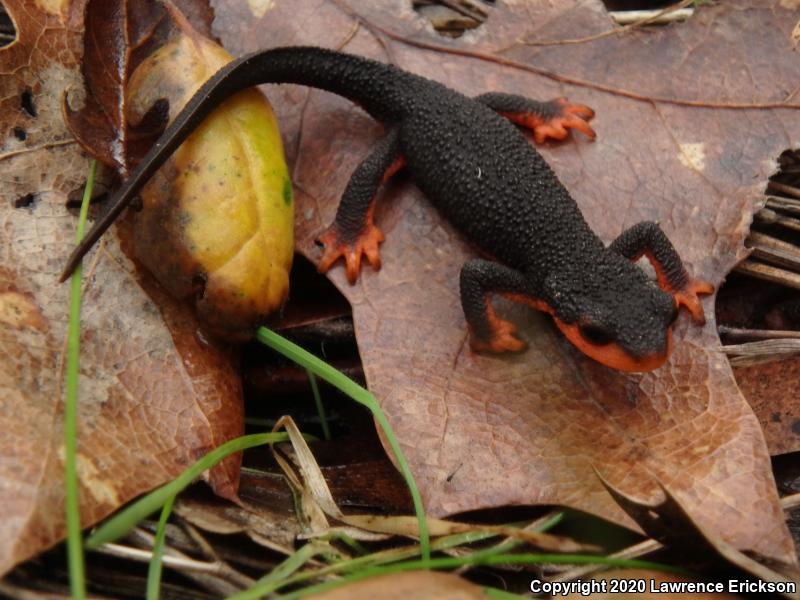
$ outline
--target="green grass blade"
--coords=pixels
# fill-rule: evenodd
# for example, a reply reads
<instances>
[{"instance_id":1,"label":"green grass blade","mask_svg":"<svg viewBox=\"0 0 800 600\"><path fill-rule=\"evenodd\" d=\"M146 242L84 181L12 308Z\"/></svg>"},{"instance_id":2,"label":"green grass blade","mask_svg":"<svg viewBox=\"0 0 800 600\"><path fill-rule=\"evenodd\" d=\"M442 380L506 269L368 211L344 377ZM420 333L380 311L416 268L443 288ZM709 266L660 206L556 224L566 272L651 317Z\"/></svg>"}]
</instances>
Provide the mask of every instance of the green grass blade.
<instances>
[{"instance_id":1,"label":"green grass blade","mask_svg":"<svg viewBox=\"0 0 800 600\"><path fill-rule=\"evenodd\" d=\"M257 600L283 584L286 579L306 564L310 559L319 554L330 551L330 547L326 544L322 545L312 541L304 546L288 557L268 574L260 579L251 587L227 598L227 600Z\"/></svg>"},{"instance_id":2,"label":"green grass blade","mask_svg":"<svg viewBox=\"0 0 800 600\"><path fill-rule=\"evenodd\" d=\"M624 559L586 555L554 554L514 554L488 555L478 553L462 557L433 558L429 560L411 561L385 566L367 568L344 576L339 579L307 587L281 596L282 600L295 600L372 577L380 575L416 570L433 569L450 569L466 566L487 566L505 564L538 564L543 563L566 564L600 564L617 567L641 569L652 569L688 575L685 570L653 562L633 559ZM285 584L294 583L290 578Z\"/></svg>"},{"instance_id":3,"label":"green grass blade","mask_svg":"<svg viewBox=\"0 0 800 600\"><path fill-rule=\"evenodd\" d=\"M323 432L324 439L328 442L331 438L331 436L325 412L316 378L316 377L311 371L307 369L309 381L315 401L316 407L320 420Z\"/></svg>"},{"instance_id":4,"label":"green grass blade","mask_svg":"<svg viewBox=\"0 0 800 600\"><path fill-rule=\"evenodd\" d=\"M393 431L384 413L372 394L349 378L323 361L292 342L264 327L259 327L256 337L259 341L287 357L337 388L354 400L368 408L383 431L395 457L400 470L409 488L418 521L421 553L424 561L430 559L430 539L422 501L412 473Z\"/></svg>"},{"instance_id":5,"label":"green grass blade","mask_svg":"<svg viewBox=\"0 0 800 600\"><path fill-rule=\"evenodd\" d=\"M288 441L288 435L284 433L261 433L243 436L229 441L211 451L181 473L178 477L143 497L115 515L98 528L86 541L86 548L94 549L105 543L111 542L124 535L143 519L162 507L170 497L174 497L203 473L231 454L250 448L271 443Z\"/></svg>"},{"instance_id":6,"label":"green grass blade","mask_svg":"<svg viewBox=\"0 0 800 600\"><path fill-rule=\"evenodd\" d=\"M508 592L495 588L488 587L484 587L483 589L486 595L492 600L530 600L530 596L521 595Z\"/></svg>"},{"instance_id":7,"label":"green grass blade","mask_svg":"<svg viewBox=\"0 0 800 600\"><path fill-rule=\"evenodd\" d=\"M64 474L67 539L67 549L71 594L73 599L80 600L86 597L85 568L81 534L79 488L77 469L77 415L80 348L80 323L82 267L80 262L70 278L70 302L67 349L64 419ZM97 166L96 160L92 160L90 166L79 215L76 234L76 245L83 239L88 212Z\"/></svg>"},{"instance_id":8,"label":"green grass blade","mask_svg":"<svg viewBox=\"0 0 800 600\"><path fill-rule=\"evenodd\" d=\"M162 559L164 547L166 524L172 509L175 498L175 496L168 498L163 507L159 520L154 540L151 559L149 564L146 594L146 600L158 600L160 591L160 587L162 568Z\"/></svg>"}]
</instances>

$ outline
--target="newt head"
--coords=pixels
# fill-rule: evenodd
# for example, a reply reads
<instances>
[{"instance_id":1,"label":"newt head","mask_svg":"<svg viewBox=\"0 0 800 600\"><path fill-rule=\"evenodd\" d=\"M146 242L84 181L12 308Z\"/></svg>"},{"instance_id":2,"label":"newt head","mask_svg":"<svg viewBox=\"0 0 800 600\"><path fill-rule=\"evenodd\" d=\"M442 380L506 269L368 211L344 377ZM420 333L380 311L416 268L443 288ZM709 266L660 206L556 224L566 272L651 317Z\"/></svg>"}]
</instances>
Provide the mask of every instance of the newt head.
<instances>
[{"instance_id":1,"label":"newt head","mask_svg":"<svg viewBox=\"0 0 800 600\"><path fill-rule=\"evenodd\" d=\"M574 264L550 274L545 281L546 294L553 318L558 328L573 345L589 357L609 367L622 371L641 372L654 370L664 363L672 350L672 326L678 314L678 308L672 296L650 281L641 269L623 257L608 253L602 260L591 265Z\"/></svg>"}]
</instances>

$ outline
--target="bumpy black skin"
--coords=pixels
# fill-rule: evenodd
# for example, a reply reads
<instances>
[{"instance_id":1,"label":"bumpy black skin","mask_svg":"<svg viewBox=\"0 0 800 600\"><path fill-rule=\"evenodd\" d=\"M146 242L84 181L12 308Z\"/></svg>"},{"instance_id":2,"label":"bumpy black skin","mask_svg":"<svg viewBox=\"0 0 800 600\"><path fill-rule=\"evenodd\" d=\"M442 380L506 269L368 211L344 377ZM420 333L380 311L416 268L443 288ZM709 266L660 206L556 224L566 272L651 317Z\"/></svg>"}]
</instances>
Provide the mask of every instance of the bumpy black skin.
<instances>
[{"instance_id":1,"label":"bumpy black skin","mask_svg":"<svg viewBox=\"0 0 800 600\"><path fill-rule=\"evenodd\" d=\"M387 168L401 155L416 183L441 212L477 246L504 264L475 259L465 265L461 279L462 304L474 335L483 340L493 335L486 311L488 293L508 292L543 301L563 323L590 322L605 330L633 357L665 352L665 332L675 315L674 299L647 279L644 273L625 257L640 254L645 245L667 265L677 287L687 279L679 258L665 235L642 235L642 227L652 233L656 224L638 225L608 249L590 229L577 206L551 169L515 126L495 112L534 112L546 118L555 106L505 94L488 94L473 100L442 85L382 63L329 50L297 47L262 51L231 62L206 83L173 122L120 191L103 222L97 224L75 256L87 250L161 164L215 106L240 89L263 83L296 83L324 89L353 100L387 126L387 138L356 170L338 210L335 222L344 241L357 239L365 224L365 215ZM72 271L74 259L65 272Z\"/></svg>"}]
</instances>

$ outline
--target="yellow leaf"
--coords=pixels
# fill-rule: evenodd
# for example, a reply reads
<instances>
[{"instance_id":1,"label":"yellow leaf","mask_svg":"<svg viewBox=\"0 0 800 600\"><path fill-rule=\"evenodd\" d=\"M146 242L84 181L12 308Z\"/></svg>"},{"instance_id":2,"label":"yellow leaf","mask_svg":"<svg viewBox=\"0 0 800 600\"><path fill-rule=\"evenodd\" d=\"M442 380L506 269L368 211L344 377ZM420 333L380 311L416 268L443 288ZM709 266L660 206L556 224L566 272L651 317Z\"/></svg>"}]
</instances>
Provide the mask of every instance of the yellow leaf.
<instances>
[{"instance_id":1,"label":"yellow leaf","mask_svg":"<svg viewBox=\"0 0 800 600\"><path fill-rule=\"evenodd\" d=\"M293 253L293 209L292 190L275 115L265 97L254 88L233 95L211 114L163 166L142 192L143 210L136 216L135 249L137 256L166 289L179 298L196 298L197 313L207 330L227 338L240 339L251 337L259 324L283 305L288 293L288 279ZM193 32L181 33L142 62L132 76L128 88L128 119L136 124L156 101L163 98L169 100L171 118L178 113L200 85L232 58L223 48Z\"/></svg>"}]
</instances>

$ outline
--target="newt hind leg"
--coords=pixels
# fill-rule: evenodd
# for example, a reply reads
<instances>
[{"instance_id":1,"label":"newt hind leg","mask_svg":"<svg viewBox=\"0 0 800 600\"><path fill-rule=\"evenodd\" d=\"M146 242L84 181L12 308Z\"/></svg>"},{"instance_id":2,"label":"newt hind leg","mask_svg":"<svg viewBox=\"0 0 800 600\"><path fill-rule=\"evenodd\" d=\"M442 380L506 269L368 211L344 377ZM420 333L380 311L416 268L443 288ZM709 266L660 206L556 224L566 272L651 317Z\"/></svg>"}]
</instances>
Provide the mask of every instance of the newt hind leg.
<instances>
[{"instance_id":1,"label":"newt hind leg","mask_svg":"<svg viewBox=\"0 0 800 600\"><path fill-rule=\"evenodd\" d=\"M474 98L489 107L516 124L531 130L537 143L541 143L549 139L562 140L567 137L569 129L577 129L593 140L596 136L594 131L587 122L594 117L594 111L586 105L574 104L563 98L559 98L549 101L543 102L530 99L518 95L499 93L487 93Z\"/></svg>"},{"instance_id":2,"label":"newt hind leg","mask_svg":"<svg viewBox=\"0 0 800 600\"><path fill-rule=\"evenodd\" d=\"M491 293L498 293L515 298L521 297L530 298L532 303L538 303L530 292L528 282L522 273L497 263L482 259L474 259L465 264L460 273L460 291L461 301L470 332L470 346L473 351L498 353L507 352L518 352L525 348L525 343L516 336L517 327L512 323L497 316L490 299Z\"/></svg>"},{"instance_id":3,"label":"newt hind leg","mask_svg":"<svg viewBox=\"0 0 800 600\"><path fill-rule=\"evenodd\" d=\"M374 223L375 195L379 186L386 181L404 166L404 160L399 151L399 137L396 130L392 130L379 145L356 169L351 177L338 208L334 223L318 236L316 243L324 248L317 270L322 273L327 272L340 257L344 258L349 283L354 285L359 275L362 257L377 271L381 266L379 246L384 239L384 234Z\"/></svg>"}]
</instances>

